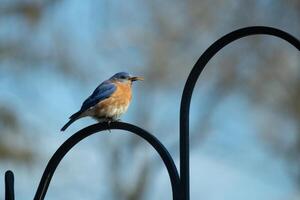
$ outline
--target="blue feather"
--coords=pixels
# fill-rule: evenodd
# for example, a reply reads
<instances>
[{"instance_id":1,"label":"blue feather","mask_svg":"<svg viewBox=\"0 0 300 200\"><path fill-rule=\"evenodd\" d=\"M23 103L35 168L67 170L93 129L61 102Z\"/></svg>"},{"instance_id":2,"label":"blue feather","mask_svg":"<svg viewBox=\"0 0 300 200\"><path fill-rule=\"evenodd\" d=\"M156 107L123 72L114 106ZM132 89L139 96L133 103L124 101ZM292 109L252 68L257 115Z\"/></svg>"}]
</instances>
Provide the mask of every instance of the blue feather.
<instances>
[{"instance_id":1,"label":"blue feather","mask_svg":"<svg viewBox=\"0 0 300 200\"><path fill-rule=\"evenodd\" d=\"M108 98L115 92L116 88L115 84L110 81L104 81L104 82L100 84L88 98L84 101L80 110L82 112L83 112L90 108L94 106L99 102L107 98Z\"/></svg>"}]
</instances>

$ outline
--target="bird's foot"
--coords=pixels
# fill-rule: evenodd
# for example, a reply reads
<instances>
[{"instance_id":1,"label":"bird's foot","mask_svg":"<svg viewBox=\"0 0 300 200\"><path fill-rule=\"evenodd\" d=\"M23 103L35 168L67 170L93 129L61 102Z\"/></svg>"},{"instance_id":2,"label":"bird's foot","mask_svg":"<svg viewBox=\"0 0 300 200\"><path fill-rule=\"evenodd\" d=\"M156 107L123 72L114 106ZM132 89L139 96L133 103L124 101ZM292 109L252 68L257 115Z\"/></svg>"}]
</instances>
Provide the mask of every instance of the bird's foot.
<instances>
[{"instance_id":1,"label":"bird's foot","mask_svg":"<svg viewBox=\"0 0 300 200\"><path fill-rule=\"evenodd\" d=\"M108 126L108 130L110 134L111 132L110 125L112 121L112 120L109 119L107 122Z\"/></svg>"},{"instance_id":2,"label":"bird's foot","mask_svg":"<svg viewBox=\"0 0 300 200\"><path fill-rule=\"evenodd\" d=\"M111 134L110 124L113 122L119 122L122 120L120 119L116 119L108 118L110 119L106 119L108 120L106 121L108 125L108 130Z\"/></svg>"}]
</instances>

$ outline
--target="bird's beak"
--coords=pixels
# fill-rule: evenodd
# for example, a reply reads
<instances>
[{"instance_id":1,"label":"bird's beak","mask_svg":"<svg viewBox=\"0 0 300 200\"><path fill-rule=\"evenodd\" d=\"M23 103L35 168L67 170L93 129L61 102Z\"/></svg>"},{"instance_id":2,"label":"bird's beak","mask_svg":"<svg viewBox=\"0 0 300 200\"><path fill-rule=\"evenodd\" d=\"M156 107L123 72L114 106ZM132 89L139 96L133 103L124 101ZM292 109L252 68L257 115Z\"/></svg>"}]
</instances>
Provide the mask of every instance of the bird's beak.
<instances>
[{"instance_id":1,"label":"bird's beak","mask_svg":"<svg viewBox=\"0 0 300 200\"><path fill-rule=\"evenodd\" d=\"M133 81L144 80L144 78L142 77L131 77L130 80Z\"/></svg>"}]
</instances>

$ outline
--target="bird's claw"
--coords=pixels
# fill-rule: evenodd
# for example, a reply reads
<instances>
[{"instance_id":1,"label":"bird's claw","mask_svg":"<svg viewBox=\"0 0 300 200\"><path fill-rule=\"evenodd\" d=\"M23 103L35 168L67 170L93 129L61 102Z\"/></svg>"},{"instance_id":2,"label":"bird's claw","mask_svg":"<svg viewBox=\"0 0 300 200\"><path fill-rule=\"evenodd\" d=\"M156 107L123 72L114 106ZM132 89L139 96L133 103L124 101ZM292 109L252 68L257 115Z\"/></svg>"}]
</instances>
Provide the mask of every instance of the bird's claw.
<instances>
[{"instance_id":1,"label":"bird's claw","mask_svg":"<svg viewBox=\"0 0 300 200\"><path fill-rule=\"evenodd\" d=\"M122 120L120 119L115 119L117 120L110 119L108 121L107 119L108 129L109 133L111 133L110 124L113 122L119 122Z\"/></svg>"},{"instance_id":2,"label":"bird's claw","mask_svg":"<svg viewBox=\"0 0 300 200\"><path fill-rule=\"evenodd\" d=\"M110 134L111 133L110 124L112 121L110 120L107 121L108 126L108 130Z\"/></svg>"}]
</instances>

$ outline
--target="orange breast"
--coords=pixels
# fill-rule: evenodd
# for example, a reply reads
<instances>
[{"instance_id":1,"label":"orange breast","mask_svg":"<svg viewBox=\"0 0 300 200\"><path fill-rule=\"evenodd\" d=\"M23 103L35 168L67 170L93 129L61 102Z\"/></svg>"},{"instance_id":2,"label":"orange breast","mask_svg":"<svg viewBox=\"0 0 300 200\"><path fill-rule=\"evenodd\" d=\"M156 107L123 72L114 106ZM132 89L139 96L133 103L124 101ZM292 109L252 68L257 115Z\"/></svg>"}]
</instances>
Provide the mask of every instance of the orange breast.
<instances>
[{"instance_id":1,"label":"orange breast","mask_svg":"<svg viewBox=\"0 0 300 200\"><path fill-rule=\"evenodd\" d=\"M102 101L96 106L96 110L95 115L102 117L119 118L123 113L127 111L129 105L132 97L131 86L131 84L125 83L116 83L117 88L115 92L108 98Z\"/></svg>"}]
</instances>

